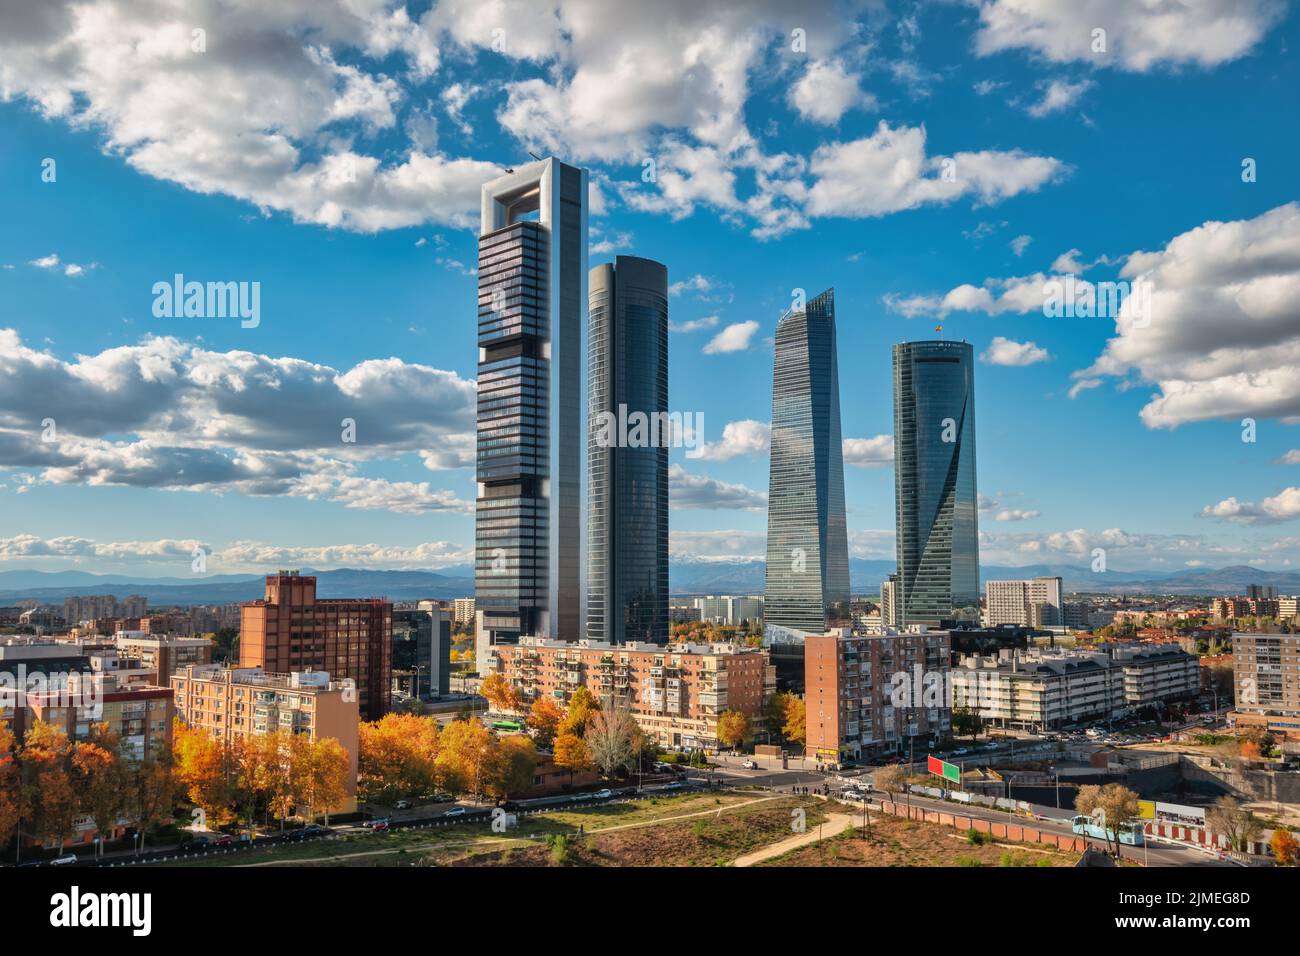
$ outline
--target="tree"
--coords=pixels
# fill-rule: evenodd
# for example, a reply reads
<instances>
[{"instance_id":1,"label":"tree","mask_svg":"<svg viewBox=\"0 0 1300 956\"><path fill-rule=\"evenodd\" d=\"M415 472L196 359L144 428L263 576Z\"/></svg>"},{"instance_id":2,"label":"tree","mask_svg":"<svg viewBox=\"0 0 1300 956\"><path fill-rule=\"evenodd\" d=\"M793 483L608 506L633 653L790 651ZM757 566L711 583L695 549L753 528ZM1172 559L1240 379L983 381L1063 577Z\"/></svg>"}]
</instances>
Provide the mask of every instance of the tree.
<instances>
[{"instance_id":1,"label":"tree","mask_svg":"<svg viewBox=\"0 0 1300 956\"><path fill-rule=\"evenodd\" d=\"M584 739L589 750L591 759L604 776L608 778L621 771L626 772L636 765L638 727L629 710L623 707L612 706L597 711L590 721Z\"/></svg>"},{"instance_id":2,"label":"tree","mask_svg":"<svg viewBox=\"0 0 1300 956\"><path fill-rule=\"evenodd\" d=\"M585 735L588 723L598 709L595 699L586 687L579 687L569 700L566 715L557 728L557 734L562 735L568 733L581 737Z\"/></svg>"},{"instance_id":3,"label":"tree","mask_svg":"<svg viewBox=\"0 0 1300 956\"><path fill-rule=\"evenodd\" d=\"M124 816L130 826L134 826L141 834L141 849L148 832L170 818L177 791L177 785L172 770L170 753L160 758L148 757L136 764L128 766L124 811Z\"/></svg>"},{"instance_id":4,"label":"tree","mask_svg":"<svg viewBox=\"0 0 1300 956\"><path fill-rule=\"evenodd\" d=\"M347 804L350 757L346 750L336 738L324 738L312 742L299 754L303 761L295 769L298 784L295 788L297 799L308 808L308 819L314 819L317 814L323 814L327 826L330 813L340 810Z\"/></svg>"},{"instance_id":5,"label":"tree","mask_svg":"<svg viewBox=\"0 0 1300 956\"><path fill-rule=\"evenodd\" d=\"M14 752L15 737L7 727L0 725L0 846L6 845L17 833L21 810L21 799L20 776L17 758Z\"/></svg>"},{"instance_id":6,"label":"tree","mask_svg":"<svg viewBox=\"0 0 1300 956\"><path fill-rule=\"evenodd\" d=\"M219 826L235 819L234 804L237 796L234 781L235 761L231 759L230 748L200 730L193 729L177 719L173 729L173 764L175 779L188 801L202 811L209 827Z\"/></svg>"},{"instance_id":7,"label":"tree","mask_svg":"<svg viewBox=\"0 0 1300 956\"><path fill-rule=\"evenodd\" d=\"M1078 813L1098 819L1103 831L1107 845L1116 858L1120 855L1119 835L1124 825L1137 818L1140 811L1137 794L1122 785L1113 783L1102 786L1087 785L1080 788L1076 800L1076 809Z\"/></svg>"},{"instance_id":8,"label":"tree","mask_svg":"<svg viewBox=\"0 0 1300 956\"><path fill-rule=\"evenodd\" d=\"M719 716L717 724L717 738L719 743L732 749L736 748L749 736L750 724L748 716L742 712L734 710L729 710L724 712Z\"/></svg>"},{"instance_id":9,"label":"tree","mask_svg":"<svg viewBox=\"0 0 1300 956\"><path fill-rule=\"evenodd\" d=\"M102 724L92 731L91 740L72 742L69 756L72 785L76 794L79 815L92 819L102 839L110 839L126 810L127 776L125 764L120 753L118 739Z\"/></svg>"},{"instance_id":10,"label":"tree","mask_svg":"<svg viewBox=\"0 0 1300 956\"><path fill-rule=\"evenodd\" d=\"M1300 843L1291 831L1278 827L1269 843L1277 865L1290 867L1300 865Z\"/></svg>"},{"instance_id":11,"label":"tree","mask_svg":"<svg viewBox=\"0 0 1300 956\"><path fill-rule=\"evenodd\" d=\"M510 684L502 674L494 672L486 677L481 684L479 692L496 711L514 712L520 709L521 703L517 690Z\"/></svg>"},{"instance_id":12,"label":"tree","mask_svg":"<svg viewBox=\"0 0 1300 956\"><path fill-rule=\"evenodd\" d=\"M467 793L477 796L484 793L489 752L492 735L479 720L458 720L451 723L442 731L436 764L440 778L449 789L456 793Z\"/></svg>"},{"instance_id":13,"label":"tree","mask_svg":"<svg viewBox=\"0 0 1300 956\"><path fill-rule=\"evenodd\" d=\"M1252 812L1244 808L1238 799L1226 795L1219 798L1206 810L1206 824L1211 831L1226 836L1231 850L1242 853L1247 852L1251 843L1257 839L1262 830L1262 825Z\"/></svg>"},{"instance_id":14,"label":"tree","mask_svg":"<svg viewBox=\"0 0 1300 956\"><path fill-rule=\"evenodd\" d=\"M786 694L784 702L784 721L782 727L782 733L786 740L804 745L806 739L806 700L794 694Z\"/></svg>"},{"instance_id":15,"label":"tree","mask_svg":"<svg viewBox=\"0 0 1300 956\"><path fill-rule=\"evenodd\" d=\"M391 713L377 721L361 723L359 727L358 796L363 802L391 806L400 800L421 797L437 789L438 781L437 759L440 739L437 722L432 718Z\"/></svg>"},{"instance_id":16,"label":"tree","mask_svg":"<svg viewBox=\"0 0 1300 956\"><path fill-rule=\"evenodd\" d=\"M485 772L485 791L497 800L506 800L529 789L532 785L538 759L535 744L529 737L517 733L492 739Z\"/></svg>"},{"instance_id":17,"label":"tree","mask_svg":"<svg viewBox=\"0 0 1300 956\"><path fill-rule=\"evenodd\" d=\"M873 784L874 788L888 794L892 803L896 803L896 796L903 791L905 782L905 774L901 765L894 764L877 769L873 773Z\"/></svg>"},{"instance_id":18,"label":"tree","mask_svg":"<svg viewBox=\"0 0 1300 956\"><path fill-rule=\"evenodd\" d=\"M556 766L569 771L571 780L575 772L590 769L592 762L590 752L584 739L572 731L562 731L555 739L553 747L553 758Z\"/></svg>"},{"instance_id":19,"label":"tree","mask_svg":"<svg viewBox=\"0 0 1300 956\"><path fill-rule=\"evenodd\" d=\"M19 758L22 775L22 796L23 816L29 820L32 833L43 842L51 842L59 848L71 833L77 817L78 805L70 768L71 744L63 730L39 720L26 733Z\"/></svg>"},{"instance_id":20,"label":"tree","mask_svg":"<svg viewBox=\"0 0 1300 956\"><path fill-rule=\"evenodd\" d=\"M527 721L534 734L534 738L539 746L548 749L554 740L561 722L565 716L564 711L552 697L545 695L538 697L532 704Z\"/></svg>"},{"instance_id":21,"label":"tree","mask_svg":"<svg viewBox=\"0 0 1300 956\"><path fill-rule=\"evenodd\" d=\"M953 707L951 718L953 732L958 735L967 734L971 737L972 742L977 738L982 728L982 719L977 711L965 706Z\"/></svg>"}]
</instances>

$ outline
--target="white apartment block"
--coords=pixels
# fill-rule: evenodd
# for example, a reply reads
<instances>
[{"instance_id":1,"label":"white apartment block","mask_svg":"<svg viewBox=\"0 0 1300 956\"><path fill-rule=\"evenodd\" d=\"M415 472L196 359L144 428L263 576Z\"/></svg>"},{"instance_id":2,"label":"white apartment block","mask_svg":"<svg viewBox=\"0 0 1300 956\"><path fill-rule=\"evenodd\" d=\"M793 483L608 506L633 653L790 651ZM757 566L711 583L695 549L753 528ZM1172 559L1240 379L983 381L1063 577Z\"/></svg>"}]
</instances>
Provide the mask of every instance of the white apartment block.
<instances>
[{"instance_id":1,"label":"white apartment block","mask_svg":"<svg viewBox=\"0 0 1300 956\"><path fill-rule=\"evenodd\" d=\"M989 627L1007 624L1036 627L1055 626L1063 623L1062 578L1047 576L1024 580L987 581L985 622Z\"/></svg>"},{"instance_id":2,"label":"white apartment block","mask_svg":"<svg viewBox=\"0 0 1300 956\"><path fill-rule=\"evenodd\" d=\"M762 621L764 610L764 602L762 597L750 596L711 595L705 597L695 598L692 603L699 612L701 620L722 625L740 626L747 623Z\"/></svg>"}]
</instances>

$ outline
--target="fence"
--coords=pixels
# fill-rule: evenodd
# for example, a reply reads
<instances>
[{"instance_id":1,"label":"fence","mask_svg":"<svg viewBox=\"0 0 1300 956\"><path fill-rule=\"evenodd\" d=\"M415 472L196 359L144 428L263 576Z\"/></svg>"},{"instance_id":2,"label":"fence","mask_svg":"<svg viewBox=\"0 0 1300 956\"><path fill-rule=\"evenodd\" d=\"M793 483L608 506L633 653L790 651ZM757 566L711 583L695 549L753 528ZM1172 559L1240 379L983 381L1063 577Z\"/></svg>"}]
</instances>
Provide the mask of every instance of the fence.
<instances>
[{"instance_id":1,"label":"fence","mask_svg":"<svg viewBox=\"0 0 1300 956\"><path fill-rule=\"evenodd\" d=\"M1074 852L1083 852L1089 844L1087 837L1071 834L1056 834L1030 825L1007 821L992 821L962 815L958 813L881 801L878 806L885 812L908 819L937 824L963 830L988 834L996 840L1043 844Z\"/></svg>"}]
</instances>

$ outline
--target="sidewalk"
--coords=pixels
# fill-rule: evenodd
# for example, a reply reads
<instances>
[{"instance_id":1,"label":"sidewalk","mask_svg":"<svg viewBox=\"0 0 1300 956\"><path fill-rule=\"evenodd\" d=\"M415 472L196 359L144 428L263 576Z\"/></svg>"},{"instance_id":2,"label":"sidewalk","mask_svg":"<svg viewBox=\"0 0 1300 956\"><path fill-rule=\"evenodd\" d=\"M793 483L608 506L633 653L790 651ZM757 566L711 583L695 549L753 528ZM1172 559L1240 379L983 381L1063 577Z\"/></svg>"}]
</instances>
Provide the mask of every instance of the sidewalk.
<instances>
[{"instance_id":1,"label":"sidewalk","mask_svg":"<svg viewBox=\"0 0 1300 956\"><path fill-rule=\"evenodd\" d=\"M787 852L821 840L828 839L855 825L860 818L845 814L830 814L826 822L818 826L810 826L807 832L796 835L737 858L732 865L736 867L748 867L760 862L777 857Z\"/></svg>"}]
</instances>

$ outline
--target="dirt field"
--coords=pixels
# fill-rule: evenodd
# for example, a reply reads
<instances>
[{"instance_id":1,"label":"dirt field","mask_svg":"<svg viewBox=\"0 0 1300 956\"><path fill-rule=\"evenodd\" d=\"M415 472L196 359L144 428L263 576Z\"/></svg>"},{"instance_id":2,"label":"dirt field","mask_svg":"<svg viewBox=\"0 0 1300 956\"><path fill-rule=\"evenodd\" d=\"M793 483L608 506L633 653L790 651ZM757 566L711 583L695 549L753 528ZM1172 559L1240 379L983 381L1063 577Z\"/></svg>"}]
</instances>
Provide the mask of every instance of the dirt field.
<instances>
[{"instance_id":1,"label":"dirt field","mask_svg":"<svg viewBox=\"0 0 1300 956\"><path fill-rule=\"evenodd\" d=\"M763 866L919 866L937 867L958 866L1073 866L1080 856L1076 853L1060 851L1036 844L971 844L964 833L949 827L876 815L871 819L870 836L863 840L860 827L834 837L759 864Z\"/></svg>"}]
</instances>

